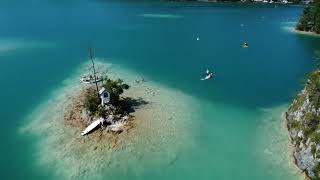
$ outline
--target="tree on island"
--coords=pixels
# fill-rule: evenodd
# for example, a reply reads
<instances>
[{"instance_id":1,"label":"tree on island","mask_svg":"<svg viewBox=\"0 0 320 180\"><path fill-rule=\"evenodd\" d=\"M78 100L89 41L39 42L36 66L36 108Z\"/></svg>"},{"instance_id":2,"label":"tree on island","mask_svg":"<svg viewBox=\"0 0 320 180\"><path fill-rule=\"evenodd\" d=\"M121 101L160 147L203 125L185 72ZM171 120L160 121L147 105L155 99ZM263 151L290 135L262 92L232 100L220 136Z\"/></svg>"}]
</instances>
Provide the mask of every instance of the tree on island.
<instances>
[{"instance_id":1,"label":"tree on island","mask_svg":"<svg viewBox=\"0 0 320 180\"><path fill-rule=\"evenodd\" d=\"M307 79L306 87L306 91L307 91L309 95L310 101L315 106L316 114L318 114L318 110L320 107L320 71L316 71L310 74L308 81Z\"/></svg>"},{"instance_id":2,"label":"tree on island","mask_svg":"<svg viewBox=\"0 0 320 180\"><path fill-rule=\"evenodd\" d=\"M302 31L309 31L314 32L318 34L320 34L320 0L315 0L315 1L304 9L303 14L300 19L296 26L296 29Z\"/></svg>"},{"instance_id":3,"label":"tree on island","mask_svg":"<svg viewBox=\"0 0 320 180\"><path fill-rule=\"evenodd\" d=\"M118 105L120 102L120 96L124 91L125 90L129 89L130 87L129 85L124 83L122 79L112 80L113 79L107 79L105 83L103 83L102 87L103 87L109 92L111 96L110 103L113 105Z\"/></svg>"},{"instance_id":4,"label":"tree on island","mask_svg":"<svg viewBox=\"0 0 320 180\"><path fill-rule=\"evenodd\" d=\"M122 79L113 80L108 78L104 78L106 79L102 85L110 94L110 104L114 107L117 112L123 112L122 106L124 102L120 99L120 95L126 90L130 88L130 86L129 85L124 83ZM104 117L106 114L106 110L101 104L101 99L96 95L95 91L88 91L86 94L84 102L84 106L86 110L90 112L92 116L97 116Z\"/></svg>"}]
</instances>

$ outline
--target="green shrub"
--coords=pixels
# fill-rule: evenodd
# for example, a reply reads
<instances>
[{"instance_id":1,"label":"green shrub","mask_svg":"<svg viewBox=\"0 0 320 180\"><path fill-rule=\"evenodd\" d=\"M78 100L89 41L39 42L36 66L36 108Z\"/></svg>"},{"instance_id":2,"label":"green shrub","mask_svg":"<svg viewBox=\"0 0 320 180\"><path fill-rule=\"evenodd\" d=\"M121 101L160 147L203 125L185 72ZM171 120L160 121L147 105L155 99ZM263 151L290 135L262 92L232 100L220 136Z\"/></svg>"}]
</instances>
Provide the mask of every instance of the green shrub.
<instances>
[{"instance_id":1,"label":"green shrub","mask_svg":"<svg viewBox=\"0 0 320 180\"><path fill-rule=\"evenodd\" d=\"M100 99L97 95L97 94L93 92L94 93L87 93L86 98L85 96L84 107L93 114L95 114L99 107L100 103Z\"/></svg>"},{"instance_id":2,"label":"green shrub","mask_svg":"<svg viewBox=\"0 0 320 180\"><path fill-rule=\"evenodd\" d=\"M122 101L121 103L120 96L124 91L125 90L129 89L130 86L122 82L124 81L120 79L114 80L109 79L105 78L107 79L103 84L102 86L110 93L110 103L116 108L116 112L114 113L121 114L123 113L122 105ZM91 115L101 117L105 117L107 112L104 107L101 106L101 100L98 96L95 90L91 89L90 88L86 94L84 102L84 106L87 110L91 112Z\"/></svg>"},{"instance_id":3,"label":"green shrub","mask_svg":"<svg viewBox=\"0 0 320 180\"><path fill-rule=\"evenodd\" d=\"M314 143L319 144L320 142L320 133L314 132L312 133L311 133L309 137L310 137L311 141L316 142Z\"/></svg>"},{"instance_id":4,"label":"green shrub","mask_svg":"<svg viewBox=\"0 0 320 180\"><path fill-rule=\"evenodd\" d=\"M304 117L303 128L304 133L307 137L312 134L314 134L314 133L318 127L319 123L319 121L317 117L311 112L307 112Z\"/></svg>"},{"instance_id":5,"label":"green shrub","mask_svg":"<svg viewBox=\"0 0 320 180\"><path fill-rule=\"evenodd\" d=\"M102 118L106 117L107 112L105 108L100 105L99 104L97 111L95 112L95 116L100 117L104 117Z\"/></svg>"},{"instance_id":6,"label":"green shrub","mask_svg":"<svg viewBox=\"0 0 320 180\"><path fill-rule=\"evenodd\" d=\"M315 155L316 151L316 145L313 144L311 147L311 153Z\"/></svg>"},{"instance_id":7,"label":"green shrub","mask_svg":"<svg viewBox=\"0 0 320 180\"><path fill-rule=\"evenodd\" d=\"M290 128L297 129L302 129L303 128L301 124L301 122L297 121L293 121L289 123Z\"/></svg>"},{"instance_id":8,"label":"green shrub","mask_svg":"<svg viewBox=\"0 0 320 180\"><path fill-rule=\"evenodd\" d=\"M307 112L304 117L305 124L309 127L313 129L316 129L319 123L319 120L315 114L311 112Z\"/></svg>"},{"instance_id":9,"label":"green shrub","mask_svg":"<svg viewBox=\"0 0 320 180\"><path fill-rule=\"evenodd\" d=\"M110 93L111 99L111 104L116 105L118 105L119 104L120 96L124 91L130 88L130 86L122 82L124 81L120 79L114 80L106 78L108 79L104 82L103 87Z\"/></svg>"},{"instance_id":10,"label":"green shrub","mask_svg":"<svg viewBox=\"0 0 320 180\"><path fill-rule=\"evenodd\" d=\"M313 171L317 177L311 179L315 180L319 180L320 168L320 163L318 162L314 168Z\"/></svg>"},{"instance_id":11,"label":"green shrub","mask_svg":"<svg viewBox=\"0 0 320 180\"><path fill-rule=\"evenodd\" d=\"M305 31L312 31L316 33L320 33L320 1L313 1L315 2L311 4L305 8L301 17L299 21L296 26L297 31L298 30Z\"/></svg>"},{"instance_id":12,"label":"green shrub","mask_svg":"<svg viewBox=\"0 0 320 180\"><path fill-rule=\"evenodd\" d=\"M291 109L293 111L297 111L303 104L306 99L305 95L301 94L298 94L296 98L295 97L296 102L292 104Z\"/></svg>"}]
</instances>

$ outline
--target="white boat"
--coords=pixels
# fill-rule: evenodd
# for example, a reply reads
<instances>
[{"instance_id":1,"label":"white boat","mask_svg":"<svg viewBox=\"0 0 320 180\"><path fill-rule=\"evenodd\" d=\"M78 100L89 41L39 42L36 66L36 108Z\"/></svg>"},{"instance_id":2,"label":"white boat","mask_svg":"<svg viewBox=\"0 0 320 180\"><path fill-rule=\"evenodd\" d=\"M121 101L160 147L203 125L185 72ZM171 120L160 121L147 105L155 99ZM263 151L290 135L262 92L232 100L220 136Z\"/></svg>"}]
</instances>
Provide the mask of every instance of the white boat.
<instances>
[{"instance_id":1,"label":"white boat","mask_svg":"<svg viewBox=\"0 0 320 180\"><path fill-rule=\"evenodd\" d=\"M103 122L103 118L101 118L91 123L86 129L82 131L81 135L83 136L89 133L99 125Z\"/></svg>"},{"instance_id":2,"label":"white boat","mask_svg":"<svg viewBox=\"0 0 320 180\"><path fill-rule=\"evenodd\" d=\"M98 82L101 82L103 79L101 77L97 77L96 79L92 76L85 76L81 78L80 81L86 84L90 84Z\"/></svg>"},{"instance_id":3,"label":"white boat","mask_svg":"<svg viewBox=\"0 0 320 180\"><path fill-rule=\"evenodd\" d=\"M263 0L263 3L268 3L268 0Z\"/></svg>"}]
</instances>

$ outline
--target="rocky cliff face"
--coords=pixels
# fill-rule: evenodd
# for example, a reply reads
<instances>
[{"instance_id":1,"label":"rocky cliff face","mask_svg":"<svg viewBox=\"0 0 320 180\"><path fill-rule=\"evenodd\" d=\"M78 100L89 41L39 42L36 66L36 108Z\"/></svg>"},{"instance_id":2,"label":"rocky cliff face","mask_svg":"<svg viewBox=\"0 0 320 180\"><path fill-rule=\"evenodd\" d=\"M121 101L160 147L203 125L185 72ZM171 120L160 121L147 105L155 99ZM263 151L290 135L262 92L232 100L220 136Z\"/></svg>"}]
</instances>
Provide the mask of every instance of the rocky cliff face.
<instances>
[{"instance_id":1,"label":"rocky cliff face","mask_svg":"<svg viewBox=\"0 0 320 180\"><path fill-rule=\"evenodd\" d=\"M320 71L314 71L310 76L306 84L304 89L295 99L286 114L287 121L289 133L293 143L294 147L294 154L296 161L297 166L302 170L306 171L307 175L312 179L320 179L320 126L319 122L320 118L319 114L320 110Z\"/></svg>"}]
</instances>

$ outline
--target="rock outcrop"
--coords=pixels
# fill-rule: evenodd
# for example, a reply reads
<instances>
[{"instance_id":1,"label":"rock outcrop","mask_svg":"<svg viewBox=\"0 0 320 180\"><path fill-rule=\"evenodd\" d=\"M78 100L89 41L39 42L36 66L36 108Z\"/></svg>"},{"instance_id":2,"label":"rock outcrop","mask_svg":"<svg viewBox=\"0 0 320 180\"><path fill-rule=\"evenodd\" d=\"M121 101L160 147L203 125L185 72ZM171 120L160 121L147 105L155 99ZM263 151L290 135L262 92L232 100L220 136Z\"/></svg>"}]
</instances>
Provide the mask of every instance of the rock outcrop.
<instances>
[{"instance_id":1,"label":"rock outcrop","mask_svg":"<svg viewBox=\"0 0 320 180\"><path fill-rule=\"evenodd\" d=\"M310 76L306 84L304 89L295 99L286 114L287 124L289 132L294 148L294 157L295 157L297 166L302 170L306 172L307 176L311 179L320 179L320 126L319 122L320 120L319 116L320 108L320 71L314 71Z\"/></svg>"}]
</instances>

